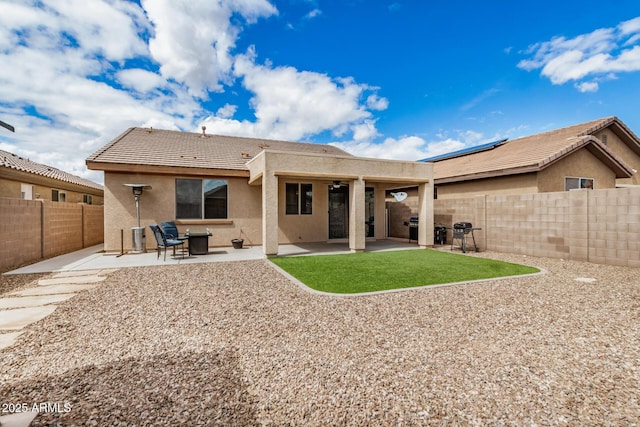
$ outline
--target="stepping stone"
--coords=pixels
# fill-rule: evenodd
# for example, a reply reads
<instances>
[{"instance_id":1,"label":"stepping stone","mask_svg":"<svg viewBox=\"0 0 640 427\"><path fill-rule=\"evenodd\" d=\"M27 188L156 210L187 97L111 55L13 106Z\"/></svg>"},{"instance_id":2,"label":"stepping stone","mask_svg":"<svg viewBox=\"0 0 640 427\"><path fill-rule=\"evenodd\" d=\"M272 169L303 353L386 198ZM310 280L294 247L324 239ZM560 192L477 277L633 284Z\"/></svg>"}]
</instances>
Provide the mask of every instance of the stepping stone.
<instances>
[{"instance_id":1,"label":"stepping stone","mask_svg":"<svg viewBox=\"0 0 640 427\"><path fill-rule=\"evenodd\" d=\"M37 322L55 311L56 307L55 305L48 305L48 306L24 308L0 311L0 331L18 330L32 323Z\"/></svg>"},{"instance_id":2,"label":"stepping stone","mask_svg":"<svg viewBox=\"0 0 640 427\"><path fill-rule=\"evenodd\" d=\"M94 284L61 284L59 285L51 285L34 287L12 292L7 294L9 296L29 296L48 295L65 294L74 293L95 288L100 285Z\"/></svg>"},{"instance_id":3,"label":"stepping stone","mask_svg":"<svg viewBox=\"0 0 640 427\"><path fill-rule=\"evenodd\" d=\"M26 412L21 412L8 415L0 416L0 426L5 427L28 427L38 414L38 412L32 411Z\"/></svg>"},{"instance_id":4,"label":"stepping stone","mask_svg":"<svg viewBox=\"0 0 640 427\"><path fill-rule=\"evenodd\" d=\"M106 278L106 276L98 276L92 275L90 276L81 276L65 277L46 279L42 279L38 281L38 285L42 286L62 284L73 284L94 283L104 281Z\"/></svg>"},{"instance_id":5,"label":"stepping stone","mask_svg":"<svg viewBox=\"0 0 640 427\"><path fill-rule=\"evenodd\" d=\"M74 296L75 296L74 292L68 294L36 296L31 296L8 298L0 298L0 310L31 307L37 307L64 301ZM0 313L1 317L4 313Z\"/></svg>"},{"instance_id":6,"label":"stepping stone","mask_svg":"<svg viewBox=\"0 0 640 427\"><path fill-rule=\"evenodd\" d=\"M78 271L65 271L53 274L53 278L68 277L86 276L93 275L100 275L101 270L82 270Z\"/></svg>"},{"instance_id":7,"label":"stepping stone","mask_svg":"<svg viewBox=\"0 0 640 427\"><path fill-rule=\"evenodd\" d=\"M0 334L0 350L9 347L14 344L14 343L18 336L22 334L22 332L12 332L14 333L10 333Z\"/></svg>"}]
</instances>

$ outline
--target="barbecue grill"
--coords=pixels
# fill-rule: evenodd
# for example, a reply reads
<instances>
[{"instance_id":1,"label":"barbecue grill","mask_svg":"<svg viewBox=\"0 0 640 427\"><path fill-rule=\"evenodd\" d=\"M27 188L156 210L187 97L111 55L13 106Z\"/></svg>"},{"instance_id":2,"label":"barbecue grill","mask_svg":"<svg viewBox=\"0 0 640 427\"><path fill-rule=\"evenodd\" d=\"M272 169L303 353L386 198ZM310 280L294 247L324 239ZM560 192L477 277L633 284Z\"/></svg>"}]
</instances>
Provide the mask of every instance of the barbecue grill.
<instances>
[{"instance_id":1,"label":"barbecue grill","mask_svg":"<svg viewBox=\"0 0 640 427\"><path fill-rule=\"evenodd\" d=\"M417 216L411 216L409 221L408 222L404 221L404 225L409 227L409 243L413 240L418 241L418 229L419 217Z\"/></svg>"},{"instance_id":2,"label":"barbecue grill","mask_svg":"<svg viewBox=\"0 0 640 427\"><path fill-rule=\"evenodd\" d=\"M478 252L479 250L476 243L474 235L474 229L472 223L468 222L458 222L453 225L452 234L452 244L451 249L453 250L454 245L457 239L459 241L460 245L459 245L463 253L466 253L468 246L467 238L470 236L473 243L474 250Z\"/></svg>"}]
</instances>

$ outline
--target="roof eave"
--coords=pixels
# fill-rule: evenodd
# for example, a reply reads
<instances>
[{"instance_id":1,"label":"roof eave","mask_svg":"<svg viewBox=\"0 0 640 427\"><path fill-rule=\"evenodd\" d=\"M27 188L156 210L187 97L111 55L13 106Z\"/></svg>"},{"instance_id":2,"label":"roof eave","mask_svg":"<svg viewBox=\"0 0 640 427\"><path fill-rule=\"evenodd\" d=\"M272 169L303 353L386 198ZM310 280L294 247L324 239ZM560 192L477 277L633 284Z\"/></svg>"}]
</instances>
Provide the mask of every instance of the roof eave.
<instances>
[{"instance_id":1,"label":"roof eave","mask_svg":"<svg viewBox=\"0 0 640 427\"><path fill-rule=\"evenodd\" d=\"M86 164L89 170L100 170L105 172L122 173L142 173L164 175L180 175L184 176L188 175L197 176L210 176L214 175L219 176L240 177L249 178L249 170L245 169L220 169L212 168L190 167L167 166L136 164L116 163L98 162L87 160Z\"/></svg>"}]
</instances>

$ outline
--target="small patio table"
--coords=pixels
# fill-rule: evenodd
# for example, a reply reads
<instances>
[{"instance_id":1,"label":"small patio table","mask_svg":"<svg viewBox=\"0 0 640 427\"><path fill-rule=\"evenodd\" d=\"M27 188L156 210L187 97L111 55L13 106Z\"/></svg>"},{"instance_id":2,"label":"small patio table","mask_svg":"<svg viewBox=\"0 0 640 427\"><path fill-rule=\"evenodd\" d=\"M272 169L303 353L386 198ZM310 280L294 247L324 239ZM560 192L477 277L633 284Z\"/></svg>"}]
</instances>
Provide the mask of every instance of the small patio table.
<instances>
[{"instance_id":1,"label":"small patio table","mask_svg":"<svg viewBox=\"0 0 640 427\"><path fill-rule=\"evenodd\" d=\"M209 232L198 232L194 233L189 233L187 237L188 237L189 243L188 245L189 255L204 255L208 254L208 239L212 234Z\"/></svg>"}]
</instances>

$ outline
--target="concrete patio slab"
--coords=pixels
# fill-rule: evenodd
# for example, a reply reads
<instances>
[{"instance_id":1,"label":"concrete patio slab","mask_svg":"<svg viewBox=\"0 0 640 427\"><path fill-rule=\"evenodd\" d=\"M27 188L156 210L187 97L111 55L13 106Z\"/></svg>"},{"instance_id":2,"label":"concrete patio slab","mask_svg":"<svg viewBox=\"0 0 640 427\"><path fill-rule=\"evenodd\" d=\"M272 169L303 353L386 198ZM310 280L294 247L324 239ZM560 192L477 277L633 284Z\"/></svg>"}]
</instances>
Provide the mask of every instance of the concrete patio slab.
<instances>
[{"instance_id":1,"label":"concrete patio slab","mask_svg":"<svg viewBox=\"0 0 640 427\"><path fill-rule=\"evenodd\" d=\"M49 295L66 294L75 293L86 290L90 290L100 285L97 284L61 284L57 285L38 286L8 293L7 296L30 296Z\"/></svg>"},{"instance_id":2,"label":"concrete patio slab","mask_svg":"<svg viewBox=\"0 0 640 427\"><path fill-rule=\"evenodd\" d=\"M19 336L23 333L21 332L11 332L13 333L8 333L0 334L0 350L4 348L6 348L14 344L14 343L18 336ZM2 425L1 422L0 425Z\"/></svg>"},{"instance_id":3,"label":"concrete patio slab","mask_svg":"<svg viewBox=\"0 0 640 427\"><path fill-rule=\"evenodd\" d=\"M96 270L100 270L100 275L120 268L135 267L176 265L218 262L240 261L266 259L261 246L246 246L241 249L235 249L231 247L221 247L209 248L207 255L187 255L183 258L179 255L174 257L167 253L166 262L162 255L158 258L155 251L137 254L126 253L122 255L115 253L104 253L102 244L96 246L46 260L8 272L3 274L26 274L52 272L77 272L82 276L81 271L90 271L92 275ZM293 256L350 253L347 242L339 242L333 243L320 242L316 243L292 244L280 244L278 251L279 256ZM365 251L375 251L419 249L417 244L401 240L385 239L387 240L367 241Z\"/></svg>"},{"instance_id":4,"label":"concrete patio slab","mask_svg":"<svg viewBox=\"0 0 640 427\"><path fill-rule=\"evenodd\" d=\"M45 306L46 305L58 303L66 300L76 295L75 293L66 293L68 294L33 296L29 296L5 298L0 298L0 310ZM2 316L4 312L0 312L0 316Z\"/></svg>"},{"instance_id":5,"label":"concrete patio slab","mask_svg":"<svg viewBox=\"0 0 640 427\"><path fill-rule=\"evenodd\" d=\"M62 277L47 279L42 279L38 281L38 286L43 286L63 284L84 284L101 282L105 280L107 276L83 275L84 276Z\"/></svg>"},{"instance_id":6,"label":"concrete patio slab","mask_svg":"<svg viewBox=\"0 0 640 427\"><path fill-rule=\"evenodd\" d=\"M30 324L38 321L49 315L55 311L56 307L55 305L46 305L48 306L13 309L0 311L0 331L6 331L19 330Z\"/></svg>"}]
</instances>

